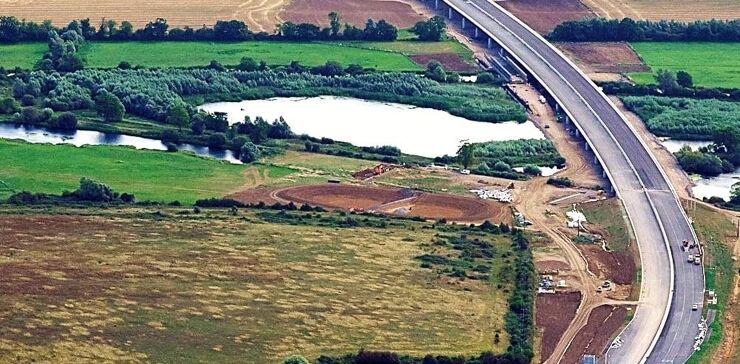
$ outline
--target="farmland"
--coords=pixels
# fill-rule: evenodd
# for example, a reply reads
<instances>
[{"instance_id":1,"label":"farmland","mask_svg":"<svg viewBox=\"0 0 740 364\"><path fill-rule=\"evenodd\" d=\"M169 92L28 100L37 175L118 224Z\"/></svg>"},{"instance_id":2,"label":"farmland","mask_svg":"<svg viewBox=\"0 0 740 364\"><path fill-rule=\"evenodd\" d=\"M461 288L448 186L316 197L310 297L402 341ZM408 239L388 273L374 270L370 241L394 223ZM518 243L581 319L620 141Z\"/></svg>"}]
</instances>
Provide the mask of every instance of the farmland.
<instances>
[{"instance_id":1,"label":"farmland","mask_svg":"<svg viewBox=\"0 0 740 364\"><path fill-rule=\"evenodd\" d=\"M16 141L0 140L0 165L4 166L0 172L0 179L14 190L59 194L65 190L75 190L81 177L88 177L107 184L117 191L132 193L140 200L152 200L169 202L177 200L183 203L192 203L198 198L219 197L236 190L250 182L244 166L234 165L183 153L168 153L121 147L97 146L76 147L69 145L32 144ZM270 175L277 177L291 173L292 169L273 166ZM0 199L6 199L12 191L3 188L0 192Z\"/></svg>"},{"instance_id":2,"label":"farmland","mask_svg":"<svg viewBox=\"0 0 740 364\"><path fill-rule=\"evenodd\" d=\"M583 0L583 3L599 16L603 17L620 19L626 17L636 19L657 20L678 20L682 21L724 19L735 19L740 18L740 3L735 0L624 0L620 1L602 0Z\"/></svg>"},{"instance_id":3,"label":"farmland","mask_svg":"<svg viewBox=\"0 0 740 364\"><path fill-rule=\"evenodd\" d=\"M683 70L688 72L693 76L694 84L698 86L711 87L740 88L740 73L736 70L740 69L740 59L735 55L740 54L740 43L701 43L640 42L630 44L654 72L630 73L629 76L638 83L651 84L655 82L653 75L657 70L662 69L673 71Z\"/></svg>"},{"instance_id":4,"label":"farmland","mask_svg":"<svg viewBox=\"0 0 740 364\"><path fill-rule=\"evenodd\" d=\"M578 0L519 0L515 1L502 1L499 4L533 28L535 30L543 34L550 32L555 26L563 22L573 20L579 20L588 17L593 17L593 12L591 11Z\"/></svg>"},{"instance_id":5,"label":"farmland","mask_svg":"<svg viewBox=\"0 0 740 364\"><path fill-rule=\"evenodd\" d=\"M113 19L119 22L126 20L137 26L142 26L158 17L166 18L171 25L197 27L214 24L217 20L238 19L245 21L253 30L264 31L272 31L275 24L282 20L279 14L289 1L285 0L189 0L185 3L176 1L156 1L132 0L124 3L112 0L100 0L93 2L77 0L71 1L49 0L29 0L25 1L3 1L0 6L3 15L11 15L24 19L40 22L49 19L58 26L76 19L90 18L92 23L96 25L103 19Z\"/></svg>"},{"instance_id":6,"label":"farmland","mask_svg":"<svg viewBox=\"0 0 740 364\"><path fill-rule=\"evenodd\" d=\"M35 66L36 62L40 60L43 55L48 49L46 44L42 43L27 43L23 44L0 45L0 67L8 69L19 67L25 69L31 69Z\"/></svg>"},{"instance_id":7,"label":"farmland","mask_svg":"<svg viewBox=\"0 0 740 364\"><path fill-rule=\"evenodd\" d=\"M162 210L157 214L141 209L105 210L65 209L63 214L15 210L0 213L0 245L3 251L0 279L0 318L5 329L0 335L0 361L47 361L112 360L134 362L276 362L293 353L311 358L356 352L361 348L390 350L422 357L426 353L475 355L485 350L503 352L509 343L503 321L513 265L510 239L504 235L478 234L496 253L490 264L491 282L450 277L438 268L424 268L415 257L436 255L457 262L455 249L443 243L431 245L430 241L454 234L454 230L421 229L429 223L386 221L386 227L337 228L323 223L341 218L335 214L323 214L321 219L304 216L297 225L275 221L288 215L273 212L239 211L237 216L209 209L195 215L186 210Z\"/></svg>"}]
</instances>

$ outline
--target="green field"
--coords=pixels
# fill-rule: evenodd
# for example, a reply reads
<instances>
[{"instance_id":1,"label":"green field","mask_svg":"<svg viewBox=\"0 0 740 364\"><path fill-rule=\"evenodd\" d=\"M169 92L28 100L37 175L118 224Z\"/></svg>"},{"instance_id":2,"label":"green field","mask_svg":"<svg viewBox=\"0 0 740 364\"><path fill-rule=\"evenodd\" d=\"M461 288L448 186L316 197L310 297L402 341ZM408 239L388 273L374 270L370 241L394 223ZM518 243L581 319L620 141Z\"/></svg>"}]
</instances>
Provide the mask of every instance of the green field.
<instances>
[{"instance_id":1,"label":"green field","mask_svg":"<svg viewBox=\"0 0 740 364\"><path fill-rule=\"evenodd\" d=\"M305 65L313 66L322 64L329 60L337 61L345 65L353 63L357 63L363 66L384 70L403 71L416 71L421 68L402 54L383 51L318 43L260 42L221 43L201 42L131 42L109 43L90 43L81 50L90 68L114 68L122 61L126 61L133 65L149 67L187 67L204 66L214 59L225 65L237 65L242 57L251 57L257 60L263 60L271 65L286 65L296 60Z\"/></svg>"},{"instance_id":2,"label":"green field","mask_svg":"<svg viewBox=\"0 0 740 364\"><path fill-rule=\"evenodd\" d=\"M740 43L707 43L699 42L695 43L663 42L639 42L630 44L654 72L628 74L634 81L644 84L655 84L653 73L660 69L665 69L675 72L681 70L687 71L693 76L694 84L698 86L711 87L740 88Z\"/></svg>"},{"instance_id":3,"label":"green field","mask_svg":"<svg viewBox=\"0 0 740 364\"><path fill-rule=\"evenodd\" d=\"M8 44L0 45L0 67L11 69L17 67L24 69L31 69L40 60L47 49L46 43L23 43L21 44Z\"/></svg>"},{"instance_id":4,"label":"green field","mask_svg":"<svg viewBox=\"0 0 740 364\"><path fill-rule=\"evenodd\" d=\"M69 145L30 144L18 141L0 140L0 180L6 184L0 187L0 199L5 199L15 190L59 194L65 190L75 190L83 176L108 184L116 191L133 193L138 200L177 201L189 204L200 198L221 197L249 183L249 177L244 166L198 157L190 154L140 150L124 147L98 146L87 146L79 148ZM269 167L259 166L259 168L270 168L270 176L277 177L293 173L292 169L281 167Z\"/></svg>"}]
</instances>

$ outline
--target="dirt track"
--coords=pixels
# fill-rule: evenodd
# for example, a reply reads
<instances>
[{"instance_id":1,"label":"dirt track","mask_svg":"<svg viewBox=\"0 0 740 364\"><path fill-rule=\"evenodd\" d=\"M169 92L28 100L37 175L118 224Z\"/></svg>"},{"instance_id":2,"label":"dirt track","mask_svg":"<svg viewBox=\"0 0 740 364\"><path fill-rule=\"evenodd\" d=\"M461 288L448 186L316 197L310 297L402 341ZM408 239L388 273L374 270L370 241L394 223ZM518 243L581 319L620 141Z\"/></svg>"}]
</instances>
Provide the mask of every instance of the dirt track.
<instances>
[{"instance_id":1,"label":"dirt track","mask_svg":"<svg viewBox=\"0 0 740 364\"><path fill-rule=\"evenodd\" d=\"M418 216L429 219L445 219L451 221L471 223L489 220L493 222L510 222L510 211L504 204L470 197L448 194L422 192L409 189L341 184L322 184L318 185L303 185L277 189L260 188L250 189L227 196L245 203L256 203L261 201L267 204L290 201L301 204L306 204L333 209L367 211L373 211L390 215L411 216Z\"/></svg>"}]
</instances>

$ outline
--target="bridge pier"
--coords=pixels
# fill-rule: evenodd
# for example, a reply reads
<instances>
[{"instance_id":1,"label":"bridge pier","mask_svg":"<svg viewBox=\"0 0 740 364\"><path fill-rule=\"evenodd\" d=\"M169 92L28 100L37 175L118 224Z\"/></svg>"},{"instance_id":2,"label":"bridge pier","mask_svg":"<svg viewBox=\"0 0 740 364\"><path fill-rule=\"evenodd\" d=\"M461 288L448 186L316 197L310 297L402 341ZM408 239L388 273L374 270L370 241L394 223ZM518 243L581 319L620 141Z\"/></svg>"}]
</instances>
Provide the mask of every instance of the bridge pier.
<instances>
[{"instance_id":1,"label":"bridge pier","mask_svg":"<svg viewBox=\"0 0 740 364\"><path fill-rule=\"evenodd\" d=\"M586 151L589 151L590 149L588 142L584 142L584 147Z\"/></svg>"},{"instance_id":2,"label":"bridge pier","mask_svg":"<svg viewBox=\"0 0 740 364\"><path fill-rule=\"evenodd\" d=\"M439 0L435 0L434 4L434 8L435 10L439 9Z\"/></svg>"},{"instance_id":3,"label":"bridge pier","mask_svg":"<svg viewBox=\"0 0 740 364\"><path fill-rule=\"evenodd\" d=\"M475 27L474 30L474 37L476 40L479 36L479 28Z\"/></svg>"},{"instance_id":4,"label":"bridge pier","mask_svg":"<svg viewBox=\"0 0 740 364\"><path fill-rule=\"evenodd\" d=\"M461 23L461 29L465 29L466 27L466 20L463 16L462 18Z\"/></svg>"},{"instance_id":5,"label":"bridge pier","mask_svg":"<svg viewBox=\"0 0 740 364\"><path fill-rule=\"evenodd\" d=\"M492 40L489 36L489 38L487 38L487 48L489 48L489 50L492 46Z\"/></svg>"}]
</instances>

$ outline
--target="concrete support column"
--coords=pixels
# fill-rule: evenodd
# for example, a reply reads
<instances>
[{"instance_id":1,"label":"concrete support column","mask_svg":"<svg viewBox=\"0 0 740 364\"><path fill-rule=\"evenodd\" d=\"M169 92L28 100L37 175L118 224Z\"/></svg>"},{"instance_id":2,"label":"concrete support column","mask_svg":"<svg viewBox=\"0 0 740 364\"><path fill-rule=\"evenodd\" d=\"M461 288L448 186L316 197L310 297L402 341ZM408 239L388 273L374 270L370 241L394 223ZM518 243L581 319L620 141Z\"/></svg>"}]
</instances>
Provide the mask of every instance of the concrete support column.
<instances>
[{"instance_id":1,"label":"concrete support column","mask_svg":"<svg viewBox=\"0 0 740 364\"><path fill-rule=\"evenodd\" d=\"M602 170L602 178L607 178L607 175L606 170Z\"/></svg>"},{"instance_id":2,"label":"concrete support column","mask_svg":"<svg viewBox=\"0 0 740 364\"><path fill-rule=\"evenodd\" d=\"M448 8L448 19L450 19L451 20L453 16L453 10L452 8Z\"/></svg>"},{"instance_id":3,"label":"concrete support column","mask_svg":"<svg viewBox=\"0 0 740 364\"><path fill-rule=\"evenodd\" d=\"M577 129L575 129L575 133L576 137L580 137L580 131Z\"/></svg>"},{"instance_id":4,"label":"concrete support column","mask_svg":"<svg viewBox=\"0 0 740 364\"><path fill-rule=\"evenodd\" d=\"M588 143L586 142L584 142L584 147L586 151L587 151L591 150L589 149L590 147Z\"/></svg>"},{"instance_id":5,"label":"concrete support column","mask_svg":"<svg viewBox=\"0 0 740 364\"><path fill-rule=\"evenodd\" d=\"M479 28L475 27L474 32L474 38L476 38L476 40L479 36Z\"/></svg>"},{"instance_id":6,"label":"concrete support column","mask_svg":"<svg viewBox=\"0 0 740 364\"><path fill-rule=\"evenodd\" d=\"M558 112L560 111L560 107L558 103L556 103L555 106L555 111Z\"/></svg>"},{"instance_id":7,"label":"concrete support column","mask_svg":"<svg viewBox=\"0 0 740 364\"><path fill-rule=\"evenodd\" d=\"M489 48L489 50L492 46L492 40L489 36L489 38L487 38L487 48Z\"/></svg>"},{"instance_id":8,"label":"concrete support column","mask_svg":"<svg viewBox=\"0 0 740 364\"><path fill-rule=\"evenodd\" d=\"M435 11L437 9L439 9L439 0L435 0L434 3L434 7Z\"/></svg>"},{"instance_id":9,"label":"concrete support column","mask_svg":"<svg viewBox=\"0 0 740 364\"><path fill-rule=\"evenodd\" d=\"M566 114L564 118L564 123L565 125L569 125L569 118Z\"/></svg>"},{"instance_id":10,"label":"concrete support column","mask_svg":"<svg viewBox=\"0 0 740 364\"><path fill-rule=\"evenodd\" d=\"M593 160L593 164L595 164L595 165L599 163L598 159L594 154Z\"/></svg>"},{"instance_id":11,"label":"concrete support column","mask_svg":"<svg viewBox=\"0 0 740 364\"><path fill-rule=\"evenodd\" d=\"M461 23L461 28L464 29L465 29L466 25L466 20L463 16L462 18Z\"/></svg>"}]
</instances>

